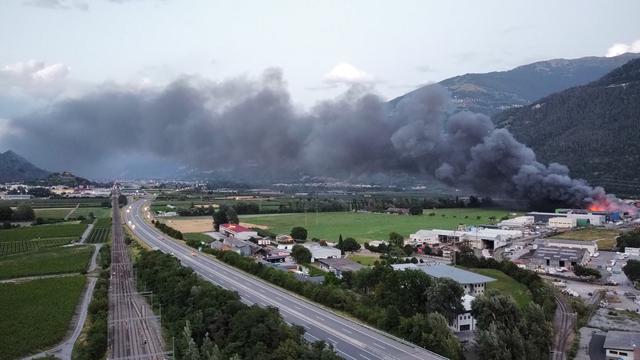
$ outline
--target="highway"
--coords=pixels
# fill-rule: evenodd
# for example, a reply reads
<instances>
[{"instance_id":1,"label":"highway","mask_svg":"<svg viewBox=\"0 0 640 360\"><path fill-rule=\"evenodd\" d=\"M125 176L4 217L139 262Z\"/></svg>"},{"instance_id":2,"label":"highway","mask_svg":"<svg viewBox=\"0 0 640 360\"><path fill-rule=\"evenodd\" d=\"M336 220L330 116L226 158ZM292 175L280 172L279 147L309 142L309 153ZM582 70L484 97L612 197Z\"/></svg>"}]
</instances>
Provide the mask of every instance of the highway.
<instances>
[{"instance_id":1,"label":"highway","mask_svg":"<svg viewBox=\"0 0 640 360\"><path fill-rule=\"evenodd\" d=\"M215 259L196 252L192 249L167 237L144 220L144 208L149 205L147 200L138 200L126 207L125 220L135 235L151 247L176 256L184 266L191 268L203 278L226 289L236 291L245 303L276 307L286 322L304 327L306 331L305 336L310 341L322 340L332 344L338 354L345 359L360 360L389 359L415 360L422 359L446 359L446 358L367 326L339 315L321 306L234 268Z\"/></svg>"},{"instance_id":2,"label":"highway","mask_svg":"<svg viewBox=\"0 0 640 360\"><path fill-rule=\"evenodd\" d=\"M108 359L166 359L166 353L162 351L164 346L161 334L159 320L154 315L150 307L141 295L137 294L132 264L124 240L123 230L117 196L114 196L112 201L113 215L112 229L111 272L109 294L109 342Z\"/></svg>"}]
</instances>

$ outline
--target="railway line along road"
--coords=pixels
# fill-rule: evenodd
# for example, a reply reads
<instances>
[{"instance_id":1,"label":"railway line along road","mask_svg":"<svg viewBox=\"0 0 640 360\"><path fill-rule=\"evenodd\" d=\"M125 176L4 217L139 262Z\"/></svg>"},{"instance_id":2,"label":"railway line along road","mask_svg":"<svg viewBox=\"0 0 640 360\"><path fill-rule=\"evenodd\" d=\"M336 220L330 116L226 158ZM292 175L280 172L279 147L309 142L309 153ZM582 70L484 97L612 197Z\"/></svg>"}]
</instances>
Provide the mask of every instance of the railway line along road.
<instances>
[{"instance_id":1,"label":"railway line along road","mask_svg":"<svg viewBox=\"0 0 640 360\"><path fill-rule=\"evenodd\" d=\"M153 313L151 308L142 296L136 290L132 264L124 240L123 228L118 203L117 192L114 192L112 203L113 212L112 231L113 240L111 254L111 272L109 292L109 334L107 358L112 360L135 359L156 359L160 360L166 358L159 320Z\"/></svg>"}]
</instances>

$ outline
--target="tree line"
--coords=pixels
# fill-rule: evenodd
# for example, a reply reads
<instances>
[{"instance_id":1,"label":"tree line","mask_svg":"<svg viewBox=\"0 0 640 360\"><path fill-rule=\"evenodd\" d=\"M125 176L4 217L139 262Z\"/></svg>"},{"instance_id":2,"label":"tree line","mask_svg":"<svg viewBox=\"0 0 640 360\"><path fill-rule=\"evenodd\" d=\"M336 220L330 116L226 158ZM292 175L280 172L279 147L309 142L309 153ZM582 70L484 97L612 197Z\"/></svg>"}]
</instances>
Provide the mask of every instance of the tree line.
<instances>
[{"instance_id":1,"label":"tree line","mask_svg":"<svg viewBox=\"0 0 640 360\"><path fill-rule=\"evenodd\" d=\"M201 279L190 269L182 267L176 258L157 252L143 252L135 265L139 275L139 281L145 284L149 290L153 291L163 310L162 322L169 335L175 339L176 358L194 360L252 359L270 360L274 359L335 360L340 359L333 351L332 347L322 342L309 343L303 338L304 328L286 324L276 308L262 308L256 305L249 306L241 302L237 293L223 289Z\"/></svg>"},{"instance_id":2,"label":"tree line","mask_svg":"<svg viewBox=\"0 0 640 360\"><path fill-rule=\"evenodd\" d=\"M342 280L338 279L331 273L327 273L323 284L301 281L295 278L293 274L270 267L241 256L234 252L205 249L204 251L233 266L257 276L269 282L294 292L319 303L350 314L374 326L404 338L409 338L418 345L453 359L462 359L461 346L447 324L462 310L461 298L464 292L460 285L448 279L433 279L419 271L394 271L390 266L379 264L371 269L366 269L353 273L344 273Z\"/></svg>"},{"instance_id":3,"label":"tree line","mask_svg":"<svg viewBox=\"0 0 640 360\"><path fill-rule=\"evenodd\" d=\"M179 240L183 240L184 238L183 233L161 222L156 220L152 220L152 222L156 228L160 230L164 233L174 238Z\"/></svg>"}]
</instances>

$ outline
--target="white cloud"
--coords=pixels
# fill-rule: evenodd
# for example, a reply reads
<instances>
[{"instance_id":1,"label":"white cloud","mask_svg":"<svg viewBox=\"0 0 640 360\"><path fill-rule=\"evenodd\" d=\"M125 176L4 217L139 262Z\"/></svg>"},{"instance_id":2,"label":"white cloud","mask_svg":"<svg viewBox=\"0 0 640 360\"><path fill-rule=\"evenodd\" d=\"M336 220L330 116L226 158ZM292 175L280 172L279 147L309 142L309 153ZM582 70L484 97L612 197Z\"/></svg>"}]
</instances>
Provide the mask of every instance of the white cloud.
<instances>
[{"instance_id":1,"label":"white cloud","mask_svg":"<svg viewBox=\"0 0 640 360\"><path fill-rule=\"evenodd\" d=\"M361 70L350 64L345 62L341 62L332 68L329 72L324 75L325 82L335 84L341 83L346 84L369 83L374 82L374 78L369 74Z\"/></svg>"},{"instance_id":2,"label":"white cloud","mask_svg":"<svg viewBox=\"0 0 640 360\"><path fill-rule=\"evenodd\" d=\"M46 9L57 10L69 10L76 9L84 11L87 11L89 7L87 2L80 0L72 0L74 1L66 0L27 0L22 2L23 5L37 7Z\"/></svg>"},{"instance_id":3,"label":"white cloud","mask_svg":"<svg viewBox=\"0 0 640 360\"><path fill-rule=\"evenodd\" d=\"M59 63L48 65L42 61L30 60L26 62L20 62L3 66L0 70L0 80L4 79L19 83L30 82L49 82L64 80L70 72L70 68L63 64Z\"/></svg>"},{"instance_id":4,"label":"white cloud","mask_svg":"<svg viewBox=\"0 0 640 360\"><path fill-rule=\"evenodd\" d=\"M632 43L628 44L621 43L617 43L611 46L608 50L606 56L611 57L617 56L622 54L630 52L632 53L636 53L640 52L640 38Z\"/></svg>"}]
</instances>

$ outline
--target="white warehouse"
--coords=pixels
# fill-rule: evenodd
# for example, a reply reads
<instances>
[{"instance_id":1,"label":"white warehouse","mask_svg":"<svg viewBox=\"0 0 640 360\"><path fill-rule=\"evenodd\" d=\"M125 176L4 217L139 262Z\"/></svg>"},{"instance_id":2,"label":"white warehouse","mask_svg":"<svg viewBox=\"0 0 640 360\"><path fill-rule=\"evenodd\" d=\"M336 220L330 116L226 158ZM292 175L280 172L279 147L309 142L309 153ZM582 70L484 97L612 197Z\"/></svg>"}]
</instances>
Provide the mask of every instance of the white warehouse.
<instances>
[{"instance_id":1,"label":"white warehouse","mask_svg":"<svg viewBox=\"0 0 640 360\"><path fill-rule=\"evenodd\" d=\"M575 228L577 225L577 219L573 218L565 217L552 217L554 218L550 218L548 222L548 226L555 229L568 229Z\"/></svg>"},{"instance_id":2,"label":"white warehouse","mask_svg":"<svg viewBox=\"0 0 640 360\"><path fill-rule=\"evenodd\" d=\"M479 249L494 249L507 246L510 240L524 236L521 230L494 229L478 227L473 227L463 231L457 230L443 230L439 229L427 230L418 230L415 234L411 234L407 243L414 245L419 245L426 244L430 245L450 243L454 243L462 241L469 241L472 247Z\"/></svg>"}]
</instances>

